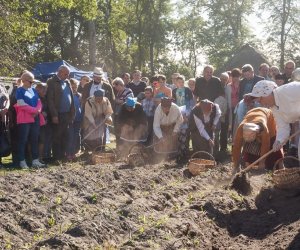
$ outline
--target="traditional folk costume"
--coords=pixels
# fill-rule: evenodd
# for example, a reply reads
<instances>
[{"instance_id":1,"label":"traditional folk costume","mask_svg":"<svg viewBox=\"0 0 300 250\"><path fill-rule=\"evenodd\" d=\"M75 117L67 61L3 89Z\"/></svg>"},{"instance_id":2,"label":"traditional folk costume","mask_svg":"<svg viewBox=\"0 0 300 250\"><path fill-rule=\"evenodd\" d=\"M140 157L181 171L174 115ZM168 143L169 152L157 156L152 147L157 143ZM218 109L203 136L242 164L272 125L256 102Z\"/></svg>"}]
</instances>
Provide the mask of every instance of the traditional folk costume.
<instances>
[{"instance_id":1,"label":"traditional folk costume","mask_svg":"<svg viewBox=\"0 0 300 250\"><path fill-rule=\"evenodd\" d=\"M203 151L207 152L211 154L213 153L213 149L209 142L210 140L214 141L214 129L217 125L219 121L221 114L220 107L216 104L206 99L201 101L192 109L190 116L189 126L191 134L193 151L195 152L199 151Z\"/></svg>"},{"instance_id":2,"label":"traditional folk costume","mask_svg":"<svg viewBox=\"0 0 300 250\"><path fill-rule=\"evenodd\" d=\"M241 123L238 128L236 134L234 138L234 145L232 155L234 165L236 168L239 164L242 150L242 158L246 165L251 164L261 156L267 153L271 148L275 140L276 136L276 125L274 117L272 111L266 108L256 108L249 111L246 115ZM268 169L273 169L275 162L279 159L283 157L282 151L272 152L266 159L265 162L265 167Z\"/></svg>"},{"instance_id":3,"label":"traditional folk costume","mask_svg":"<svg viewBox=\"0 0 300 250\"><path fill-rule=\"evenodd\" d=\"M136 143L145 142L147 139L147 133L148 129L147 118L145 112L144 112L141 104L136 102L136 98L128 97L125 104L124 102L119 113L120 136L120 138L123 142Z\"/></svg>"},{"instance_id":4,"label":"traditional folk costume","mask_svg":"<svg viewBox=\"0 0 300 250\"><path fill-rule=\"evenodd\" d=\"M110 101L103 95L105 94L104 90L100 89L95 91L93 96L87 99L85 106L85 111L83 125L84 134L83 135L86 142L89 146L93 148L98 146L105 145L104 139L105 137L106 127L105 123L108 123L112 121L111 117L113 113L112 107ZM95 99L98 97L102 97L103 98L101 102L99 102Z\"/></svg>"},{"instance_id":5,"label":"traditional folk costume","mask_svg":"<svg viewBox=\"0 0 300 250\"><path fill-rule=\"evenodd\" d=\"M154 115L154 121L153 125L154 135L154 143L161 139L161 143L155 145L154 150L157 153L169 154L170 153L178 153L178 135L183 119L181 112L179 108L176 104L172 103L172 100L168 98L161 98L161 104L157 108ZM165 108L167 112L164 111Z\"/></svg>"}]
</instances>

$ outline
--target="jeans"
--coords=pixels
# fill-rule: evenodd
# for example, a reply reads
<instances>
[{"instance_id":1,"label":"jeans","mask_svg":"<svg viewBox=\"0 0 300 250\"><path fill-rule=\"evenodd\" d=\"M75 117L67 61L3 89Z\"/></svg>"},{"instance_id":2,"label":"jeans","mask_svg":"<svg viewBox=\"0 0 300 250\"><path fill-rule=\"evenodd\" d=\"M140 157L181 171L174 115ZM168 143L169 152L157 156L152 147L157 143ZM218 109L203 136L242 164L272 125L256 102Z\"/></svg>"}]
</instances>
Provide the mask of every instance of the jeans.
<instances>
[{"instance_id":1,"label":"jeans","mask_svg":"<svg viewBox=\"0 0 300 250\"><path fill-rule=\"evenodd\" d=\"M31 153L32 159L38 159L39 157L38 144L40 125L39 117L36 117L34 123L30 123L18 124L18 160L21 161L25 160L25 151L27 143L27 141L30 145L31 149Z\"/></svg>"},{"instance_id":2,"label":"jeans","mask_svg":"<svg viewBox=\"0 0 300 250\"><path fill-rule=\"evenodd\" d=\"M68 131L68 144L66 152L67 150L67 155L73 155L77 153L79 151L81 142L81 137L80 133L81 123L80 121L75 121L69 126Z\"/></svg>"}]
</instances>

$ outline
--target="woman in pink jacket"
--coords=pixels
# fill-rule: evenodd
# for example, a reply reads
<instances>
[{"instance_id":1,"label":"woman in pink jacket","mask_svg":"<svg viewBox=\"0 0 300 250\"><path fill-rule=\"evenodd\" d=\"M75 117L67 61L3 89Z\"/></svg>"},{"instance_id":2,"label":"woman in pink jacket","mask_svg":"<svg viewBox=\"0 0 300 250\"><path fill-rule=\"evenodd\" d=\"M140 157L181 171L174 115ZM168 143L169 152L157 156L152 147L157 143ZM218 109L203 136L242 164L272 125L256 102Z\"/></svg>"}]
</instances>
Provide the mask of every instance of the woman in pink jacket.
<instances>
[{"instance_id":1,"label":"woman in pink jacket","mask_svg":"<svg viewBox=\"0 0 300 250\"><path fill-rule=\"evenodd\" d=\"M18 137L18 156L20 163L20 167L24 169L28 168L27 164L25 160L25 149L28 142L31 145L32 167L42 167L46 166L39 161L38 141L40 126L45 124L45 120L41 114L42 106L41 101L36 90L31 87L34 80L33 74L25 70L21 77L22 84L16 91L16 96L17 102L14 106L16 110L17 115Z\"/></svg>"}]
</instances>

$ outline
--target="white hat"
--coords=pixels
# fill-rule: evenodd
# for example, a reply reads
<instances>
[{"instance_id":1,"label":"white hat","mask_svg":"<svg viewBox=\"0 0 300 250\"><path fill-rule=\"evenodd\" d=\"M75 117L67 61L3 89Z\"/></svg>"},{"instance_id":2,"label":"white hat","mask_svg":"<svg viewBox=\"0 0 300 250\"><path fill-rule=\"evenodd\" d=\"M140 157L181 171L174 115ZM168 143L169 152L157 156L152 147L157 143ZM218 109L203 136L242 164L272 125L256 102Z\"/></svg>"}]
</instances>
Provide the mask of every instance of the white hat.
<instances>
[{"instance_id":1,"label":"white hat","mask_svg":"<svg viewBox=\"0 0 300 250\"><path fill-rule=\"evenodd\" d=\"M243 131L249 131L258 132L260 130L260 126L254 123L245 123L243 126Z\"/></svg>"},{"instance_id":2,"label":"white hat","mask_svg":"<svg viewBox=\"0 0 300 250\"><path fill-rule=\"evenodd\" d=\"M252 92L246 95L248 95L254 97L265 97L271 94L274 89L278 87L275 82L267 80L262 80L258 82L254 85Z\"/></svg>"},{"instance_id":3,"label":"white hat","mask_svg":"<svg viewBox=\"0 0 300 250\"><path fill-rule=\"evenodd\" d=\"M103 69L99 67L95 67L93 73L94 76L101 77L104 75Z\"/></svg>"}]
</instances>

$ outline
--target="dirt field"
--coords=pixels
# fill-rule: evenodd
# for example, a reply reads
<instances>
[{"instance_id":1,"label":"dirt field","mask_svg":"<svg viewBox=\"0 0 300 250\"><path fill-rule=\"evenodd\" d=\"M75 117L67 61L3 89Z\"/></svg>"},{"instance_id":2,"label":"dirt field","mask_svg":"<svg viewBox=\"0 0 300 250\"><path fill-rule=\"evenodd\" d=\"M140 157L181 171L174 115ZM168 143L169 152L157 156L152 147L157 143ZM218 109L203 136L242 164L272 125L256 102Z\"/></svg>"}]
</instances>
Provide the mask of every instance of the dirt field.
<instances>
[{"instance_id":1,"label":"dirt field","mask_svg":"<svg viewBox=\"0 0 300 250\"><path fill-rule=\"evenodd\" d=\"M133 169L120 161L112 165L94 166L76 163L34 171L1 172L0 181L0 246L4 249L287 249L300 249L300 193L273 189L269 181L270 175L251 176L253 190L250 196L243 196L225 187L231 170L229 165L220 166L198 177L191 177L184 166L179 166L172 162L149 165Z\"/></svg>"}]
</instances>

